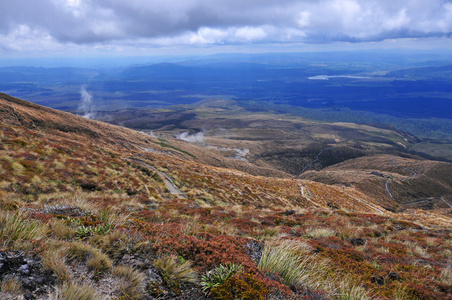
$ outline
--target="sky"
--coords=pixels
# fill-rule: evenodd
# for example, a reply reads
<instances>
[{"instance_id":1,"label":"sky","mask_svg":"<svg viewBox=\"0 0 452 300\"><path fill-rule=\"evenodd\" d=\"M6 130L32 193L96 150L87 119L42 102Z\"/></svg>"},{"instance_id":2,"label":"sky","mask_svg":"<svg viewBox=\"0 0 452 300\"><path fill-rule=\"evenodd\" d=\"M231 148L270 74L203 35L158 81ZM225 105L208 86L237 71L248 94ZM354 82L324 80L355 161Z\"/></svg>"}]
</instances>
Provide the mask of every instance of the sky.
<instances>
[{"instance_id":1,"label":"sky","mask_svg":"<svg viewBox=\"0 0 452 300\"><path fill-rule=\"evenodd\" d=\"M303 51L386 48L414 48L418 49L445 48L452 49L452 0L38 0L0 0L0 56L9 57L111 55L195 54L200 53Z\"/></svg>"}]
</instances>

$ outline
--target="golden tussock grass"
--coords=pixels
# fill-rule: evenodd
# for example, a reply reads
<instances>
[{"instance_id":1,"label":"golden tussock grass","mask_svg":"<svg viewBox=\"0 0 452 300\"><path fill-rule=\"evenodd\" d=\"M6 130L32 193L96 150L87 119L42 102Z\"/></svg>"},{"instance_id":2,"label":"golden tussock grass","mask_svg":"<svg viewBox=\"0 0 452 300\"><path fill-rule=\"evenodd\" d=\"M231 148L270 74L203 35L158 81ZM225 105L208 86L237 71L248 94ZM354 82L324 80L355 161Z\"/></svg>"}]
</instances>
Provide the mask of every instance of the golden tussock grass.
<instances>
[{"instance_id":1,"label":"golden tussock grass","mask_svg":"<svg viewBox=\"0 0 452 300\"><path fill-rule=\"evenodd\" d=\"M309 253L312 249L309 245L302 243L289 240L274 240L266 245L263 251L258 267L263 270L267 270L279 274L283 279L284 284L291 286L301 286L315 289L321 287L321 278L326 275L328 268L325 260L319 259L314 255Z\"/></svg>"},{"instance_id":2,"label":"golden tussock grass","mask_svg":"<svg viewBox=\"0 0 452 300\"><path fill-rule=\"evenodd\" d=\"M76 229L69 226L63 221L55 219L51 221L50 226L52 232L57 238L66 240L74 238L76 234Z\"/></svg>"},{"instance_id":3,"label":"golden tussock grass","mask_svg":"<svg viewBox=\"0 0 452 300\"><path fill-rule=\"evenodd\" d=\"M336 235L336 233L333 229L327 228L308 228L305 233L306 236L310 238L322 238L334 236Z\"/></svg>"},{"instance_id":4,"label":"golden tussock grass","mask_svg":"<svg viewBox=\"0 0 452 300\"><path fill-rule=\"evenodd\" d=\"M45 268L54 272L59 282L62 283L70 280L71 277L69 269L65 262L65 253L61 250L47 250L42 256L42 263Z\"/></svg>"},{"instance_id":5,"label":"golden tussock grass","mask_svg":"<svg viewBox=\"0 0 452 300\"><path fill-rule=\"evenodd\" d=\"M2 281L0 285L0 291L14 294L18 294L22 292L22 285L18 278L14 276L5 276Z\"/></svg>"},{"instance_id":6,"label":"golden tussock grass","mask_svg":"<svg viewBox=\"0 0 452 300\"><path fill-rule=\"evenodd\" d=\"M452 264L450 264L446 266L448 267L443 268L440 274L440 282L441 282L448 285L452 285Z\"/></svg>"},{"instance_id":7,"label":"golden tussock grass","mask_svg":"<svg viewBox=\"0 0 452 300\"><path fill-rule=\"evenodd\" d=\"M180 260L174 255L165 255L153 261L153 264L156 269L162 276L164 281L169 288L177 290L180 284L183 283L195 284L198 280L198 276L196 272L192 267L191 261L182 259Z\"/></svg>"},{"instance_id":8,"label":"golden tussock grass","mask_svg":"<svg viewBox=\"0 0 452 300\"><path fill-rule=\"evenodd\" d=\"M31 240L38 240L44 238L48 231L47 226L42 224L38 221L25 219L23 212L10 212L0 211L0 235L3 239L3 243L10 249L15 250L25 250L31 248Z\"/></svg>"},{"instance_id":9,"label":"golden tussock grass","mask_svg":"<svg viewBox=\"0 0 452 300\"><path fill-rule=\"evenodd\" d=\"M373 298L369 294L369 292L367 291L362 287L354 284L352 279L347 278L342 280L338 283L334 293L333 299L342 300L369 300Z\"/></svg>"},{"instance_id":10,"label":"golden tussock grass","mask_svg":"<svg viewBox=\"0 0 452 300\"><path fill-rule=\"evenodd\" d=\"M57 288L51 296L52 300L103 300L104 298L99 295L94 287L88 284L79 284L71 282L65 282Z\"/></svg>"},{"instance_id":11,"label":"golden tussock grass","mask_svg":"<svg viewBox=\"0 0 452 300\"><path fill-rule=\"evenodd\" d=\"M112 261L110 260L108 256L103 253L98 249L90 245L79 242L72 242L69 246L66 251L66 257L70 260L77 259L75 260L86 262L86 265L89 269L99 271L104 271L110 269L112 265Z\"/></svg>"},{"instance_id":12,"label":"golden tussock grass","mask_svg":"<svg viewBox=\"0 0 452 300\"><path fill-rule=\"evenodd\" d=\"M117 266L112 269L112 274L117 277L121 279L120 288L119 286L119 291L124 299L136 300L141 299L144 292L145 286L145 278L144 274L136 270L129 266Z\"/></svg>"}]
</instances>

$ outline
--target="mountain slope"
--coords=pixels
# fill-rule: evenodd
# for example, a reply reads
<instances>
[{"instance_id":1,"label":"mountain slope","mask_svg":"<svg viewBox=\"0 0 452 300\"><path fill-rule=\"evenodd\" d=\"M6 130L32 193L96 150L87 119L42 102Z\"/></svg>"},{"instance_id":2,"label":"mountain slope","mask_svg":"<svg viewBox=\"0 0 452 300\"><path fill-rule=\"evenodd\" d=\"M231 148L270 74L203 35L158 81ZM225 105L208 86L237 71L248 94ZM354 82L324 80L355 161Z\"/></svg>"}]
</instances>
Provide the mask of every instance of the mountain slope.
<instances>
[{"instance_id":1,"label":"mountain slope","mask_svg":"<svg viewBox=\"0 0 452 300\"><path fill-rule=\"evenodd\" d=\"M260 299L335 299L335 295L354 291L382 298L401 298L448 299L452 289L448 264L450 256L452 222L448 215L416 210L395 213L385 210L379 198L354 185L330 184L297 178L257 176L232 168L217 167L202 163L205 156L223 166L238 161L225 158L216 151L172 139L158 139L132 130L49 109L1 94L0 147L0 239L4 249L0 252L0 299L20 299L25 296L47 299L80 293L91 294L90 299L120 299L130 297L137 299L171 298L176 299L235 299L230 293L256 295ZM276 268L281 265L296 267L294 261L284 264L285 253L306 264L300 265L295 279L286 278L286 271ZM226 266L236 269L236 273L224 281L210 276ZM276 265L262 258L269 253L276 253ZM206 287L207 294L203 292L200 285ZM183 275L174 270L185 270Z\"/></svg>"}]
</instances>

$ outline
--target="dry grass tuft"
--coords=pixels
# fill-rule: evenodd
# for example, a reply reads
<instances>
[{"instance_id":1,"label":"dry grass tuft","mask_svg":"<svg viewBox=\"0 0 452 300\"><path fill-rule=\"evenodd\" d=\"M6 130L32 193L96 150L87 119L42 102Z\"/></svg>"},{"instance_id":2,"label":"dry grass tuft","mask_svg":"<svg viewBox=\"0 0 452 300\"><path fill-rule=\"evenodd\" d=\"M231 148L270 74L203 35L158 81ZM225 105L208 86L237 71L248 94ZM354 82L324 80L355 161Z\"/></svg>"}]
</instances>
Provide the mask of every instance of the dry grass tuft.
<instances>
[{"instance_id":1,"label":"dry grass tuft","mask_svg":"<svg viewBox=\"0 0 452 300\"><path fill-rule=\"evenodd\" d=\"M119 289L121 296L125 299L136 300L141 298L144 292L145 286L145 275L129 266L118 266L112 269L112 274L117 277L118 277L122 280Z\"/></svg>"},{"instance_id":2,"label":"dry grass tuft","mask_svg":"<svg viewBox=\"0 0 452 300\"><path fill-rule=\"evenodd\" d=\"M6 292L14 294L18 294L21 293L22 289L22 285L18 278L14 276L6 276L8 277L4 277L4 278L0 285L0 289L2 292Z\"/></svg>"},{"instance_id":3,"label":"dry grass tuft","mask_svg":"<svg viewBox=\"0 0 452 300\"><path fill-rule=\"evenodd\" d=\"M359 286L354 285L351 281L350 279L346 279L339 282L339 283L337 287L336 292L334 296L334 299L341 300L370 300L371 298L368 292L363 288Z\"/></svg>"},{"instance_id":4,"label":"dry grass tuft","mask_svg":"<svg viewBox=\"0 0 452 300\"><path fill-rule=\"evenodd\" d=\"M63 221L55 219L50 224L52 231L53 234L57 237L61 239L72 239L76 234L76 229L66 225Z\"/></svg>"},{"instance_id":5,"label":"dry grass tuft","mask_svg":"<svg viewBox=\"0 0 452 300\"><path fill-rule=\"evenodd\" d=\"M333 230L329 228L310 228L306 230L306 236L312 238L323 238L328 237L335 236L336 232Z\"/></svg>"},{"instance_id":6,"label":"dry grass tuft","mask_svg":"<svg viewBox=\"0 0 452 300\"><path fill-rule=\"evenodd\" d=\"M97 293L95 288L88 284L78 284L70 282L67 282L57 288L51 297L54 300L100 300L105 299Z\"/></svg>"},{"instance_id":7,"label":"dry grass tuft","mask_svg":"<svg viewBox=\"0 0 452 300\"><path fill-rule=\"evenodd\" d=\"M325 274L327 270L326 262L322 260L316 260L316 256L307 253L312 249L309 245L288 240L285 240L281 242L276 241L267 245L264 249L261 259L258 265L260 269L277 273L284 279L284 283L290 286L296 286L300 285L310 288L316 288L320 286L321 279Z\"/></svg>"},{"instance_id":8,"label":"dry grass tuft","mask_svg":"<svg viewBox=\"0 0 452 300\"><path fill-rule=\"evenodd\" d=\"M165 255L160 258L156 259L153 264L156 269L162 276L165 283L172 289L177 289L181 283L195 284L198 280L198 276L195 270L192 269L192 265L191 261L187 260L179 259L174 255Z\"/></svg>"},{"instance_id":9,"label":"dry grass tuft","mask_svg":"<svg viewBox=\"0 0 452 300\"><path fill-rule=\"evenodd\" d=\"M66 254L67 258L71 260L75 259L81 261L86 261L86 265L89 269L99 271L104 271L110 269L112 265L112 263L108 256L101 252L99 249L95 248L88 244L84 244L79 242L72 242L68 248Z\"/></svg>"},{"instance_id":10,"label":"dry grass tuft","mask_svg":"<svg viewBox=\"0 0 452 300\"><path fill-rule=\"evenodd\" d=\"M70 278L69 268L65 263L65 259L63 251L59 250L60 251L53 251L49 250L43 254L42 258L42 262L45 268L54 272L57 277L58 281L62 283L68 281Z\"/></svg>"},{"instance_id":11,"label":"dry grass tuft","mask_svg":"<svg viewBox=\"0 0 452 300\"><path fill-rule=\"evenodd\" d=\"M448 266L441 271L440 276L440 282L441 282L448 285L452 285L452 266L450 263Z\"/></svg>"},{"instance_id":12,"label":"dry grass tuft","mask_svg":"<svg viewBox=\"0 0 452 300\"><path fill-rule=\"evenodd\" d=\"M13 213L9 212L0 211L0 236L3 240L4 245L14 250L24 250L29 248L31 240L41 239L46 236L47 231L47 227L39 222L25 219L22 213L20 212Z\"/></svg>"}]
</instances>

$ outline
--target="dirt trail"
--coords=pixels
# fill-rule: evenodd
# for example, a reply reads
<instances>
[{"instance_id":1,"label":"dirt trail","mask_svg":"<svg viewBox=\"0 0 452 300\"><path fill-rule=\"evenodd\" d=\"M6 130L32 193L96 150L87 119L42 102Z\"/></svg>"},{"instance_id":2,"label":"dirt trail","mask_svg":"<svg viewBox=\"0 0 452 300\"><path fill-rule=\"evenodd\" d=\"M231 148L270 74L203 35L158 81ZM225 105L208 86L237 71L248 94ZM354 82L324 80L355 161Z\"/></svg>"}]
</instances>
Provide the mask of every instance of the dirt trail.
<instances>
[{"instance_id":1,"label":"dirt trail","mask_svg":"<svg viewBox=\"0 0 452 300\"><path fill-rule=\"evenodd\" d=\"M132 158L131 160L138 163L142 166L150 169L157 173L162 179L165 184L166 187L170 193L174 195L178 195L179 198L187 199L186 195L177 188L173 181L167 174L156 169L156 168L141 160L140 159Z\"/></svg>"},{"instance_id":2,"label":"dirt trail","mask_svg":"<svg viewBox=\"0 0 452 300\"><path fill-rule=\"evenodd\" d=\"M416 172L408 168L404 167L397 166L394 159L392 158L390 159L393 166L393 167L397 168L401 168L412 173L413 174L401 180L403 182L411 179L415 177L417 174ZM389 195L392 200L396 201L389 188L390 177L386 182L385 187Z\"/></svg>"},{"instance_id":3,"label":"dirt trail","mask_svg":"<svg viewBox=\"0 0 452 300\"><path fill-rule=\"evenodd\" d=\"M311 162L304 168L303 169L298 176L300 176L312 165L319 160L320 155L325 151L329 149L335 148L333 147L327 147L329 148L325 148L320 151L317 155L316 159Z\"/></svg>"},{"instance_id":4,"label":"dirt trail","mask_svg":"<svg viewBox=\"0 0 452 300\"><path fill-rule=\"evenodd\" d=\"M385 212L381 210L369 203L350 194L342 190L342 192L343 192L347 195L356 200L366 205L382 214L385 214Z\"/></svg>"}]
</instances>

